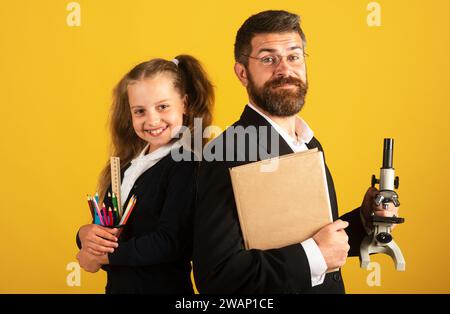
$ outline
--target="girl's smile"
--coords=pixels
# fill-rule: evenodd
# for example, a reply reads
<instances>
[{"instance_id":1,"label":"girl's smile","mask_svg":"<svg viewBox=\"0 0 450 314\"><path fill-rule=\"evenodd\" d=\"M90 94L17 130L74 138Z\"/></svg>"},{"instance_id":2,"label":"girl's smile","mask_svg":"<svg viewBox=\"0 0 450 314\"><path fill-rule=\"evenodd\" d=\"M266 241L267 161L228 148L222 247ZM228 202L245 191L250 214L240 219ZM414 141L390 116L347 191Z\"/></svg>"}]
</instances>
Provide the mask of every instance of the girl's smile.
<instances>
[{"instance_id":1,"label":"girl's smile","mask_svg":"<svg viewBox=\"0 0 450 314\"><path fill-rule=\"evenodd\" d=\"M147 129L143 131L147 133L151 136L155 137L159 136L169 128L167 125L165 126L151 129Z\"/></svg>"}]
</instances>

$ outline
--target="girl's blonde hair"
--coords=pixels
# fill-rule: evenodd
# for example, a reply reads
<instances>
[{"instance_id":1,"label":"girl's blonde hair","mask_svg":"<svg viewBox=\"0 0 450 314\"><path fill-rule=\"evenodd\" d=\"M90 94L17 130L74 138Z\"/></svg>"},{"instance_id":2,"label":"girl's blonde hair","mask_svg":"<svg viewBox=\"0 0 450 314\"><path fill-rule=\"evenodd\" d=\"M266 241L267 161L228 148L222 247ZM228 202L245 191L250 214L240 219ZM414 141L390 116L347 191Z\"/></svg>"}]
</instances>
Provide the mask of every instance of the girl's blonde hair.
<instances>
[{"instance_id":1,"label":"girl's blonde hair","mask_svg":"<svg viewBox=\"0 0 450 314\"><path fill-rule=\"evenodd\" d=\"M191 134L194 135L194 118L202 118L202 134L204 129L211 124L212 118L212 109L214 101L214 89L207 75L199 61L193 57L188 55L180 55L176 57L178 65L171 61L157 58L137 65L121 79L114 89L113 94L113 100L110 113L109 124L111 136L111 156L119 157L121 162L121 168L125 167L143 150L147 143L136 135L133 127L130 107L127 89L130 84L138 81L150 78L157 74L164 73L168 73L173 75L173 82L175 89L179 92L181 96L187 94L186 113L183 119L183 124L191 130ZM109 159L99 177L98 186L98 192L102 203L111 181L110 163Z\"/></svg>"}]
</instances>

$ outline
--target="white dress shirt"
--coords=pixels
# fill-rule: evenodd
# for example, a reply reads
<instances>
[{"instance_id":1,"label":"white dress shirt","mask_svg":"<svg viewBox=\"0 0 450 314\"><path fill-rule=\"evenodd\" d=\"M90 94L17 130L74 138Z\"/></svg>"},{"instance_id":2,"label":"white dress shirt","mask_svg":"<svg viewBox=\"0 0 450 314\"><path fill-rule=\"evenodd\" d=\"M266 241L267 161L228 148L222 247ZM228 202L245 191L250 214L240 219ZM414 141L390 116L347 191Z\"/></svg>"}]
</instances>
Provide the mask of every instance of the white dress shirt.
<instances>
[{"instance_id":1,"label":"white dress shirt","mask_svg":"<svg viewBox=\"0 0 450 314\"><path fill-rule=\"evenodd\" d=\"M286 142L294 152L299 152L307 150L309 149L305 144L310 142L314 135L312 130L304 120L297 116L295 120L295 127L297 138L291 136L275 122L251 104L249 102L248 106L259 114L268 121L271 125L280 135ZM327 265L323 256L318 246L312 237L300 243L302 246L307 256L311 274L311 282L313 287L323 283L327 269Z\"/></svg>"}]
</instances>

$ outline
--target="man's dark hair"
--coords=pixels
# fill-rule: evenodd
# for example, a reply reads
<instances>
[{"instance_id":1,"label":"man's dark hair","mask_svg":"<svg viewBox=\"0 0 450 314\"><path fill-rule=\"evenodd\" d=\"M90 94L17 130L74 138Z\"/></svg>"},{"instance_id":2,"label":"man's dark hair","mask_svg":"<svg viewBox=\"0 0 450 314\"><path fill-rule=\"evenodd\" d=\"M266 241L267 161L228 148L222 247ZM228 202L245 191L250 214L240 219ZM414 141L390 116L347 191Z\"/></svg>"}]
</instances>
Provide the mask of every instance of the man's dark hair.
<instances>
[{"instance_id":1,"label":"man's dark hair","mask_svg":"<svg viewBox=\"0 0 450 314\"><path fill-rule=\"evenodd\" d=\"M234 49L235 61L248 66L248 56L251 52L251 41L255 35L265 33L275 33L298 32L302 40L304 48L306 43L306 38L300 26L300 17L296 14L285 11L268 10L270 11L264 11L252 16L247 19L237 32Z\"/></svg>"}]
</instances>

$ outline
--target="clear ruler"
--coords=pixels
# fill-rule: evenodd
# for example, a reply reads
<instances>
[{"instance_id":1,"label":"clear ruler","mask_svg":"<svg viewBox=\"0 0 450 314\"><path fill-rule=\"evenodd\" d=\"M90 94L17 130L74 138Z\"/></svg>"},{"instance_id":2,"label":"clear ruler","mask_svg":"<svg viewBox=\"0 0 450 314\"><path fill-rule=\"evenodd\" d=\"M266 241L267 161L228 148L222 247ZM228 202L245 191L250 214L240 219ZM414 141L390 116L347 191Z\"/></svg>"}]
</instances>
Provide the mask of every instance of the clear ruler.
<instances>
[{"instance_id":1,"label":"clear ruler","mask_svg":"<svg viewBox=\"0 0 450 314\"><path fill-rule=\"evenodd\" d=\"M121 195L121 181L120 162L120 158L118 157L111 157L110 159L111 171L111 177L112 191L115 195L117 197L118 209L120 217L122 217L123 212L122 214Z\"/></svg>"}]
</instances>

